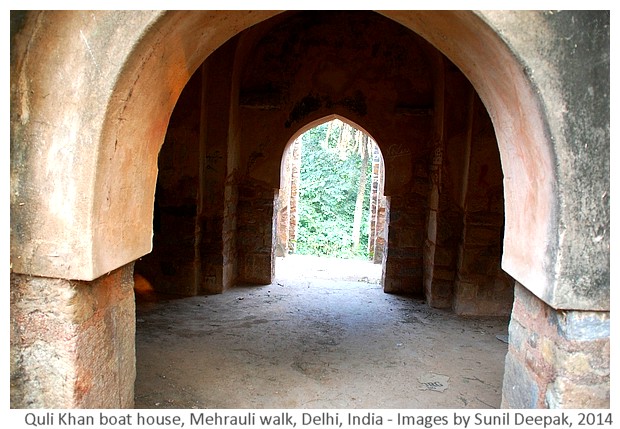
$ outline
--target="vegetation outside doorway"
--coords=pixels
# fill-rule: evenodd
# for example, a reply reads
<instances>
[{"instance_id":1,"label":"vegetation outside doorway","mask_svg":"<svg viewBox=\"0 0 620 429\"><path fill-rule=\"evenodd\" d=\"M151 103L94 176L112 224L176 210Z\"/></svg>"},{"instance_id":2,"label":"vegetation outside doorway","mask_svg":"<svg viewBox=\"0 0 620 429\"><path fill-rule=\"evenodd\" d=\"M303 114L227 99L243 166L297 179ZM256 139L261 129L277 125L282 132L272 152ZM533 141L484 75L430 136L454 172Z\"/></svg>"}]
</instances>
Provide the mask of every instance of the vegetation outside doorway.
<instances>
[{"instance_id":1,"label":"vegetation outside doorway","mask_svg":"<svg viewBox=\"0 0 620 429\"><path fill-rule=\"evenodd\" d=\"M276 256L283 257L289 254L310 255L333 258L370 260L381 264L385 240L385 198L383 194L383 160L378 146L368 134L354 126L339 119L332 119L307 130L290 144L283 158L283 184L279 195L278 224Z\"/></svg>"}]
</instances>

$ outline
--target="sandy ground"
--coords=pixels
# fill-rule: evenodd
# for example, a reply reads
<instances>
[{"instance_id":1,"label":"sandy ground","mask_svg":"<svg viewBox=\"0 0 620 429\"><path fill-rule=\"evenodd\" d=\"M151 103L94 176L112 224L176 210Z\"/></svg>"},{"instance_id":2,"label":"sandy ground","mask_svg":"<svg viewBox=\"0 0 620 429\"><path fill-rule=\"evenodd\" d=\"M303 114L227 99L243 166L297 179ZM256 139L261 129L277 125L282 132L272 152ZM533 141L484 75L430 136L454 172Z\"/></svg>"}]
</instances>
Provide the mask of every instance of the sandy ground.
<instances>
[{"instance_id":1,"label":"sandy ground","mask_svg":"<svg viewBox=\"0 0 620 429\"><path fill-rule=\"evenodd\" d=\"M277 280L269 286L236 287L220 295L175 299L137 300L137 378L135 386L135 408L203 408L216 409L239 408L322 408L341 409L499 408L507 344L497 338L507 333L507 318L460 318L447 311L429 308L423 301L383 293L379 283L381 267L364 261L348 261L290 255L277 261Z\"/></svg>"}]
</instances>

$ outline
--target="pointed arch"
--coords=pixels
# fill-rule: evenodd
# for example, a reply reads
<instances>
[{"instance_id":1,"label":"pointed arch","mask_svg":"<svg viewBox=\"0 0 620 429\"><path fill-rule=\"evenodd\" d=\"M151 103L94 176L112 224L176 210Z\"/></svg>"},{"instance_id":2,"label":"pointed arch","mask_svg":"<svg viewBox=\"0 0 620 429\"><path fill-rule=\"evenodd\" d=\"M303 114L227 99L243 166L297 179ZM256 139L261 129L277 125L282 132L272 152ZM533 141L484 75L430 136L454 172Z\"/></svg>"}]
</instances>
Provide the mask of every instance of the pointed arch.
<instances>
[{"instance_id":1,"label":"pointed arch","mask_svg":"<svg viewBox=\"0 0 620 429\"><path fill-rule=\"evenodd\" d=\"M32 13L19 31L26 36L15 40L11 67L12 141L20 147L12 147L11 262L15 272L55 277L91 280L151 251L151 220L157 170L156 161L170 114L182 88L202 61L225 41L254 24L278 14L272 11L176 11L170 12L50 11ZM502 267L545 302L557 308L609 308L608 286L598 284L608 278L608 268L584 267L575 250L562 239L567 231L576 240L587 240L596 224L586 228L575 223L567 206L578 204L577 194L566 191L575 185L569 156L573 149L566 142L563 119L554 114L562 105L560 71L542 58L556 29L547 24L542 12L392 11L381 14L418 33L448 57L471 80L490 114L496 131L505 178L506 225ZM606 239L592 242L593 252L605 252ZM35 172L28 165L45 166ZM56 106L63 105L62 117ZM523 26L537 31L522 31Z\"/></svg>"},{"instance_id":2,"label":"pointed arch","mask_svg":"<svg viewBox=\"0 0 620 429\"><path fill-rule=\"evenodd\" d=\"M299 126L295 132L291 136L286 144L282 153L281 160L282 158L280 173L280 184L282 187L283 173L283 165L286 154L297 139L307 131L323 124L337 119L346 124L361 131L370 136L372 140L376 143L378 148L381 153L381 158L383 155L379 143L373 136L374 135L361 125L343 115L334 113L308 122L306 124Z\"/></svg>"},{"instance_id":3,"label":"pointed arch","mask_svg":"<svg viewBox=\"0 0 620 429\"><path fill-rule=\"evenodd\" d=\"M372 140L373 153L369 155L369 161L378 165L373 171L371 179L376 182L376 187L371 184L370 207L371 229L369 233L369 252L373 260L378 263L385 263L384 258L387 232L385 214L386 199L384 195L385 170L382 152L377 142L364 128L354 121L339 114L329 114L299 127L286 144L281 160L280 169L280 186L278 204L276 236L276 256L283 256L292 249L290 245L291 240L295 241L297 232L297 200L299 192L299 174L301 166L301 154L298 140L305 132L322 125L337 120L367 135ZM381 235L380 240L375 239L377 234Z\"/></svg>"}]
</instances>

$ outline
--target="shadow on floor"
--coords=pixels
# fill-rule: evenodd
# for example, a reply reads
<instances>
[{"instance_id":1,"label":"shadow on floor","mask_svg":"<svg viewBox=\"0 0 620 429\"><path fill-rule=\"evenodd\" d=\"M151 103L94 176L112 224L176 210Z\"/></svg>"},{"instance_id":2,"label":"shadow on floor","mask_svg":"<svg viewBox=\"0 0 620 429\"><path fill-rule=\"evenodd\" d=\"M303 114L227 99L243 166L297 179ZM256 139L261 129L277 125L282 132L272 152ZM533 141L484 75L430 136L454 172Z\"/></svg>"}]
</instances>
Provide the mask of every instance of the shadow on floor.
<instances>
[{"instance_id":1,"label":"shadow on floor","mask_svg":"<svg viewBox=\"0 0 620 429\"><path fill-rule=\"evenodd\" d=\"M135 408L189 408L234 409L295 408L367 409L386 408L418 409L425 408L499 408L507 344L497 339L508 332L506 318L461 318L449 312L430 308L422 301L383 293L379 284L380 267L366 262L287 257L278 260L277 278L272 285L256 287L236 287L220 295L137 302L137 330L136 334L137 376L135 391Z\"/></svg>"}]
</instances>

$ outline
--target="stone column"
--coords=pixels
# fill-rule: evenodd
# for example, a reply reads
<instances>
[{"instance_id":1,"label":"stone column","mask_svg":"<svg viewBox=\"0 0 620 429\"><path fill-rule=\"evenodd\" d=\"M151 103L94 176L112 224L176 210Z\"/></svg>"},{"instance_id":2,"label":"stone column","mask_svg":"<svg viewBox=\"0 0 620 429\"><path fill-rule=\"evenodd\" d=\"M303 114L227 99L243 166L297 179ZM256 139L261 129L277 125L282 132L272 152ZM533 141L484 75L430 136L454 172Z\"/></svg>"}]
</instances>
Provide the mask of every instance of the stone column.
<instances>
[{"instance_id":1,"label":"stone column","mask_svg":"<svg viewBox=\"0 0 620 429\"><path fill-rule=\"evenodd\" d=\"M509 316L511 308L514 280L501 269L504 220L503 176L498 147L492 123L484 106L478 96L472 93L470 107L470 122L467 141L468 147L463 178L462 206L464 211L462 239L459 248L455 281L453 309L457 314L468 315L486 315Z\"/></svg>"},{"instance_id":2,"label":"stone column","mask_svg":"<svg viewBox=\"0 0 620 429\"><path fill-rule=\"evenodd\" d=\"M278 191L259 181L248 179L239 185L237 220L238 266L239 283L266 284L271 283L275 275L275 230L277 222Z\"/></svg>"},{"instance_id":3,"label":"stone column","mask_svg":"<svg viewBox=\"0 0 620 429\"><path fill-rule=\"evenodd\" d=\"M515 289L515 298L509 330L509 349L506 359L502 399L502 408L610 408L610 312L557 310L549 306L517 282Z\"/></svg>"},{"instance_id":4,"label":"stone column","mask_svg":"<svg viewBox=\"0 0 620 429\"><path fill-rule=\"evenodd\" d=\"M220 293L234 283L236 275L234 265L236 243L234 239L235 230L236 192L236 176L231 166L235 158L231 153L233 144L234 124L232 101L233 85L231 72L233 68L235 55L236 42L232 41L220 48L207 58L202 67L202 113L200 131L200 167L197 211L195 260L197 293L202 294Z\"/></svg>"},{"instance_id":5,"label":"stone column","mask_svg":"<svg viewBox=\"0 0 620 429\"><path fill-rule=\"evenodd\" d=\"M441 258L442 253L437 251L437 234L445 235L444 231L438 231L438 227L446 228L445 224L439 220L441 177L443 165L443 141L439 140L435 149L433 158L430 167L430 189L426 238L424 249L424 295L429 305L436 308L447 308L451 305L453 285L453 276L448 276L447 280L443 275L442 266L446 264ZM435 259L438 255L438 272L435 274Z\"/></svg>"},{"instance_id":6,"label":"stone column","mask_svg":"<svg viewBox=\"0 0 620 429\"><path fill-rule=\"evenodd\" d=\"M437 76L435 80L433 119L434 117L433 156L429 164L430 184L428 203L427 228L424 250L424 295L429 305L438 308L448 308L452 294L452 283L444 281L438 284L435 278L435 258L437 251L437 236L439 227L444 228L439 220L440 198L442 191L443 153L445 143L444 139L446 126L445 115L445 83L444 62L439 56L434 56L436 64Z\"/></svg>"},{"instance_id":7,"label":"stone column","mask_svg":"<svg viewBox=\"0 0 620 429\"><path fill-rule=\"evenodd\" d=\"M10 406L14 408L132 408L134 403L135 361L135 305L133 287L133 262L91 282L28 276L11 273L11 334L10 373L11 377Z\"/></svg>"},{"instance_id":8,"label":"stone column","mask_svg":"<svg viewBox=\"0 0 620 429\"><path fill-rule=\"evenodd\" d=\"M385 231L386 221L385 217L386 211L386 200L384 194L384 164L382 155L376 143L373 146L372 180L371 185L370 230L368 248L370 256L375 264L382 263L385 250L386 240L386 229Z\"/></svg>"},{"instance_id":9,"label":"stone column","mask_svg":"<svg viewBox=\"0 0 620 429\"><path fill-rule=\"evenodd\" d=\"M427 217L430 182L428 164L428 153L422 152L421 148L414 145L407 146L400 144L393 144L386 150L386 174L393 179L401 175L401 186L396 186L386 191L389 195L389 223L387 252L384 273L384 291L388 293L405 294L420 297L424 297L424 284L423 280L424 262L423 256L427 230ZM428 115L424 114L424 120L428 120Z\"/></svg>"},{"instance_id":10,"label":"stone column","mask_svg":"<svg viewBox=\"0 0 620 429\"><path fill-rule=\"evenodd\" d=\"M427 177L419 177L420 183L417 187L425 193L411 192L407 194L390 196L390 205L387 258L385 268L384 291L390 293L405 294L423 297L423 254L425 239L426 227L427 197L426 193L428 188Z\"/></svg>"}]
</instances>

